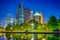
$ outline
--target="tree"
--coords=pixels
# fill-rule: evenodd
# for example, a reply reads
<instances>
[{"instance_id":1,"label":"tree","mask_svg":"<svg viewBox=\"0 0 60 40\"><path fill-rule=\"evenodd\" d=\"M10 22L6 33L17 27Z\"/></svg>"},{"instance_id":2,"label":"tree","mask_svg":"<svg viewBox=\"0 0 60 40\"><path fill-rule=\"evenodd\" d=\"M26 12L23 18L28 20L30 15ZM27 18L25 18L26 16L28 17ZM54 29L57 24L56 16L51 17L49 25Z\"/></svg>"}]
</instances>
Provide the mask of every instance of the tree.
<instances>
[{"instance_id":1,"label":"tree","mask_svg":"<svg viewBox=\"0 0 60 40\"><path fill-rule=\"evenodd\" d=\"M10 31L10 27L12 27L9 23L5 29L6 31Z\"/></svg>"},{"instance_id":2,"label":"tree","mask_svg":"<svg viewBox=\"0 0 60 40\"><path fill-rule=\"evenodd\" d=\"M60 31L60 19L58 19L58 27Z\"/></svg>"},{"instance_id":3,"label":"tree","mask_svg":"<svg viewBox=\"0 0 60 40\"><path fill-rule=\"evenodd\" d=\"M50 16L49 20L48 21L48 28L51 28L53 30L57 29L58 25L57 18L54 16Z\"/></svg>"}]
</instances>

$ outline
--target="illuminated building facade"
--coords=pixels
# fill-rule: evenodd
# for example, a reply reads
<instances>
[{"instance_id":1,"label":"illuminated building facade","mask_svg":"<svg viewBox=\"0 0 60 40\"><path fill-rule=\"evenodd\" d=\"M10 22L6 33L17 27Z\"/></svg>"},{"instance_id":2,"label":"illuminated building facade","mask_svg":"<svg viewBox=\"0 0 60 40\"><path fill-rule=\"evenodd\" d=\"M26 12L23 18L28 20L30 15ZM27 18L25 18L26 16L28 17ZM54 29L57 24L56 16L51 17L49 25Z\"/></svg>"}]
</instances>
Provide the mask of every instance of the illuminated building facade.
<instances>
[{"instance_id":1,"label":"illuminated building facade","mask_svg":"<svg viewBox=\"0 0 60 40\"><path fill-rule=\"evenodd\" d=\"M40 12L40 23L43 24L44 24L44 22L42 12Z\"/></svg>"},{"instance_id":2,"label":"illuminated building facade","mask_svg":"<svg viewBox=\"0 0 60 40\"><path fill-rule=\"evenodd\" d=\"M40 16L39 12L36 12L34 15L35 20L39 23L40 21Z\"/></svg>"},{"instance_id":3,"label":"illuminated building facade","mask_svg":"<svg viewBox=\"0 0 60 40\"><path fill-rule=\"evenodd\" d=\"M34 15L35 20L39 23L41 24L45 24L44 23L42 12L38 13L40 12L36 12Z\"/></svg>"},{"instance_id":4,"label":"illuminated building facade","mask_svg":"<svg viewBox=\"0 0 60 40\"><path fill-rule=\"evenodd\" d=\"M30 19L31 21L34 17L34 12L32 11L30 11Z\"/></svg>"},{"instance_id":5,"label":"illuminated building facade","mask_svg":"<svg viewBox=\"0 0 60 40\"><path fill-rule=\"evenodd\" d=\"M13 26L15 23L14 22L14 18L11 17L9 13L8 15L7 18L7 24L9 24Z\"/></svg>"},{"instance_id":6,"label":"illuminated building facade","mask_svg":"<svg viewBox=\"0 0 60 40\"><path fill-rule=\"evenodd\" d=\"M23 2L23 0L21 4L20 4L18 9L17 10L16 16L17 24L25 23L24 22L24 11Z\"/></svg>"},{"instance_id":7,"label":"illuminated building facade","mask_svg":"<svg viewBox=\"0 0 60 40\"><path fill-rule=\"evenodd\" d=\"M24 19L25 23L29 21L30 19L30 10L26 8L24 10Z\"/></svg>"},{"instance_id":8,"label":"illuminated building facade","mask_svg":"<svg viewBox=\"0 0 60 40\"><path fill-rule=\"evenodd\" d=\"M9 13L7 16L7 24L11 23L10 22L11 17Z\"/></svg>"}]
</instances>

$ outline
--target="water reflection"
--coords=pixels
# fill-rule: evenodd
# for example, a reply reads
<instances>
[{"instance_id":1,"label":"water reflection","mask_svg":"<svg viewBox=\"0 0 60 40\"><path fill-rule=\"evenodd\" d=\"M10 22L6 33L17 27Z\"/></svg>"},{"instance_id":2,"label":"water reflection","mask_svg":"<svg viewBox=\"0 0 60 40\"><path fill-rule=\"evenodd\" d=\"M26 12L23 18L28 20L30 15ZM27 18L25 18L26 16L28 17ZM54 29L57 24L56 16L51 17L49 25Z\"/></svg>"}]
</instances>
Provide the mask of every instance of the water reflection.
<instances>
[{"instance_id":1,"label":"water reflection","mask_svg":"<svg viewBox=\"0 0 60 40\"><path fill-rule=\"evenodd\" d=\"M13 36L11 39L10 37L10 40L14 40Z\"/></svg>"},{"instance_id":2,"label":"water reflection","mask_svg":"<svg viewBox=\"0 0 60 40\"><path fill-rule=\"evenodd\" d=\"M47 35L43 34L16 34L10 33L6 35L6 33L4 36L0 36L0 40L53 40L51 39L55 40L59 40L60 37L55 37L54 34L45 34ZM59 39L56 39L57 38Z\"/></svg>"},{"instance_id":3,"label":"water reflection","mask_svg":"<svg viewBox=\"0 0 60 40\"><path fill-rule=\"evenodd\" d=\"M0 36L0 40L6 40L6 37L2 36L1 38Z\"/></svg>"}]
</instances>

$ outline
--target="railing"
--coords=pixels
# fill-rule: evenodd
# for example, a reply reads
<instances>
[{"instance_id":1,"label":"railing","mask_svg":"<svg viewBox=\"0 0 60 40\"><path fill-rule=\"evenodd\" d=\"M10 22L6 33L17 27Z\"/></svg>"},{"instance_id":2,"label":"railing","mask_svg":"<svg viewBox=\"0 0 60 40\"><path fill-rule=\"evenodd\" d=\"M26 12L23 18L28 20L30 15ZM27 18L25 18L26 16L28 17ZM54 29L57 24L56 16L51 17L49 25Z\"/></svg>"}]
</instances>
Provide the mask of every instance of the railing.
<instances>
[{"instance_id":1,"label":"railing","mask_svg":"<svg viewBox=\"0 0 60 40\"><path fill-rule=\"evenodd\" d=\"M31 32L25 31L27 32L0 32L1 33L21 33L26 34L24 33L29 34L60 34L60 32Z\"/></svg>"}]
</instances>

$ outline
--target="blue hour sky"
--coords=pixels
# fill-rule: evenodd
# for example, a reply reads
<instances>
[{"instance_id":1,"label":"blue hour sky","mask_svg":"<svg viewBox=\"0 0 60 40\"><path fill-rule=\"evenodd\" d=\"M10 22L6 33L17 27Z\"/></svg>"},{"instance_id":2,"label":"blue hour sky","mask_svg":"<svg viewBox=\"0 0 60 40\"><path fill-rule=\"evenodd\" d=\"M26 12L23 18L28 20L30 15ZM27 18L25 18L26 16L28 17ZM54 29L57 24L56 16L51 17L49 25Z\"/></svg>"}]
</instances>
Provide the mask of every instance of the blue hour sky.
<instances>
[{"instance_id":1,"label":"blue hour sky","mask_svg":"<svg viewBox=\"0 0 60 40\"><path fill-rule=\"evenodd\" d=\"M58 19L60 15L60 0L24 0L24 8L30 8L28 9L35 11L33 12L39 11L37 12L42 12L43 16L44 16L44 20L48 20L49 16L53 15L57 17ZM23 0L0 0L0 20L5 20L7 15L8 14L10 14L14 19L16 16L16 10L21 2Z\"/></svg>"}]
</instances>

